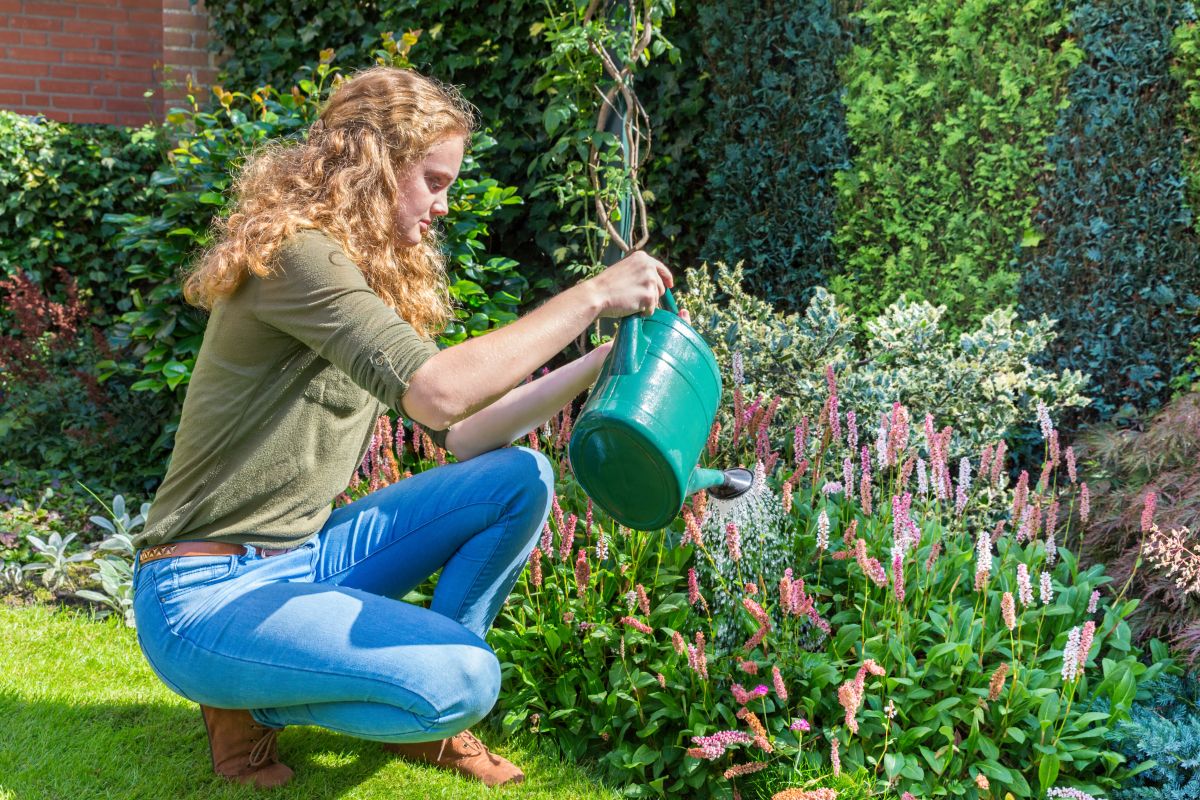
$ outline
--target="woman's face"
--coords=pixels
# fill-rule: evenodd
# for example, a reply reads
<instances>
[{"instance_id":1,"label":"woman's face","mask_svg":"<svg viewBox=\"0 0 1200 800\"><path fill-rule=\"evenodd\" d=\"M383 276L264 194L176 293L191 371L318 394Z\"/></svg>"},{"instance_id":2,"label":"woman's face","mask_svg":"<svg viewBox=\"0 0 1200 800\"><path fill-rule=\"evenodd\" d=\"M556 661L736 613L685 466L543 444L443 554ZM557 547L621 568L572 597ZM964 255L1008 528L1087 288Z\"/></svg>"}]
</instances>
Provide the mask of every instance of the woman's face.
<instances>
[{"instance_id":1,"label":"woman's face","mask_svg":"<svg viewBox=\"0 0 1200 800\"><path fill-rule=\"evenodd\" d=\"M458 175L464 155L465 140L459 136L451 136L437 143L426 156L414 164L399 177L399 198L396 213L396 222L400 239L408 246L418 245L436 217L443 216L448 213L448 190Z\"/></svg>"}]
</instances>

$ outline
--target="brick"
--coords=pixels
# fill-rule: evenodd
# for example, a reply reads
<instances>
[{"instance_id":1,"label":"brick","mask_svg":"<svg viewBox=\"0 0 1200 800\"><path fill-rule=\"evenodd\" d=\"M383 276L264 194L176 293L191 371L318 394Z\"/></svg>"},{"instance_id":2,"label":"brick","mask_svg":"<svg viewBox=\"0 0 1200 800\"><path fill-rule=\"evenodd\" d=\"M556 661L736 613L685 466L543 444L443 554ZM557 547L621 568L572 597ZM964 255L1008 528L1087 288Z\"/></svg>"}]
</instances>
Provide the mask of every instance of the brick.
<instances>
[{"instance_id":1,"label":"brick","mask_svg":"<svg viewBox=\"0 0 1200 800\"><path fill-rule=\"evenodd\" d=\"M58 65L50 65L48 73L51 77L65 79L81 79L90 80L97 77L97 71L94 66L63 64Z\"/></svg>"},{"instance_id":2,"label":"brick","mask_svg":"<svg viewBox=\"0 0 1200 800\"><path fill-rule=\"evenodd\" d=\"M87 95L91 94L91 83L88 81L75 81L47 78L43 78L38 81L38 89L43 92L47 92L61 94L74 94Z\"/></svg>"},{"instance_id":3,"label":"brick","mask_svg":"<svg viewBox=\"0 0 1200 800\"><path fill-rule=\"evenodd\" d=\"M19 46L28 47L45 47L50 46L47 33L35 31L24 31L20 33L21 42Z\"/></svg>"},{"instance_id":4,"label":"brick","mask_svg":"<svg viewBox=\"0 0 1200 800\"><path fill-rule=\"evenodd\" d=\"M98 97L114 97L118 95L119 91L122 87L118 84L112 82L99 80L94 80L89 83L90 89L90 95Z\"/></svg>"},{"instance_id":5,"label":"brick","mask_svg":"<svg viewBox=\"0 0 1200 800\"><path fill-rule=\"evenodd\" d=\"M111 65L115 63L116 59L115 55L110 52L94 51L81 52L77 51L69 51L64 54L64 60L69 63L101 65Z\"/></svg>"},{"instance_id":6,"label":"brick","mask_svg":"<svg viewBox=\"0 0 1200 800\"><path fill-rule=\"evenodd\" d=\"M104 107L104 100L99 98L93 98L88 96L68 95L54 95L50 97L52 107L86 110L98 110Z\"/></svg>"},{"instance_id":7,"label":"brick","mask_svg":"<svg viewBox=\"0 0 1200 800\"><path fill-rule=\"evenodd\" d=\"M55 34L49 35L49 42L50 46L58 48L69 49L90 50L95 47L95 38L81 35Z\"/></svg>"},{"instance_id":8,"label":"brick","mask_svg":"<svg viewBox=\"0 0 1200 800\"><path fill-rule=\"evenodd\" d=\"M43 76L49 74L50 64L44 63L26 63L9 62L3 63L2 70L8 75Z\"/></svg>"},{"instance_id":9,"label":"brick","mask_svg":"<svg viewBox=\"0 0 1200 800\"><path fill-rule=\"evenodd\" d=\"M117 57L117 66L124 68L139 69L153 69L160 59L161 53L157 51L150 53L127 53L118 51L116 55Z\"/></svg>"},{"instance_id":10,"label":"brick","mask_svg":"<svg viewBox=\"0 0 1200 800\"><path fill-rule=\"evenodd\" d=\"M18 92L10 92L0 91L0 107L9 108L21 105L22 103L22 95Z\"/></svg>"},{"instance_id":11,"label":"brick","mask_svg":"<svg viewBox=\"0 0 1200 800\"><path fill-rule=\"evenodd\" d=\"M208 67L211 65L210 56L206 51L182 50L174 50L164 54L164 61L169 61L172 65L202 67Z\"/></svg>"},{"instance_id":12,"label":"brick","mask_svg":"<svg viewBox=\"0 0 1200 800\"><path fill-rule=\"evenodd\" d=\"M0 75L0 90L5 91L33 91L37 89L37 79L32 77L5 75Z\"/></svg>"},{"instance_id":13,"label":"brick","mask_svg":"<svg viewBox=\"0 0 1200 800\"><path fill-rule=\"evenodd\" d=\"M0 13L23 14L23 0L0 0Z\"/></svg>"},{"instance_id":14,"label":"brick","mask_svg":"<svg viewBox=\"0 0 1200 800\"><path fill-rule=\"evenodd\" d=\"M181 49L192 49L194 45L194 35L190 33L173 30L164 30L162 43L164 48Z\"/></svg>"},{"instance_id":15,"label":"brick","mask_svg":"<svg viewBox=\"0 0 1200 800\"><path fill-rule=\"evenodd\" d=\"M77 20L67 19L62 21L62 30L64 33L83 34L94 36L111 36L113 31L114 26L112 22L96 20Z\"/></svg>"},{"instance_id":16,"label":"brick","mask_svg":"<svg viewBox=\"0 0 1200 800\"><path fill-rule=\"evenodd\" d=\"M110 68L103 69L102 75L95 76L99 79L120 84L123 83L131 83L140 85L152 83L153 78L153 72L149 69L140 70L123 68Z\"/></svg>"},{"instance_id":17,"label":"brick","mask_svg":"<svg viewBox=\"0 0 1200 800\"><path fill-rule=\"evenodd\" d=\"M61 61L63 55L61 51L49 48L8 47L6 56L7 60L44 62L48 63Z\"/></svg>"},{"instance_id":18,"label":"brick","mask_svg":"<svg viewBox=\"0 0 1200 800\"><path fill-rule=\"evenodd\" d=\"M50 99L49 95L32 93L24 93L24 102L27 107L38 109L45 109L49 107L50 103Z\"/></svg>"},{"instance_id":19,"label":"brick","mask_svg":"<svg viewBox=\"0 0 1200 800\"><path fill-rule=\"evenodd\" d=\"M70 111L65 114L66 119L61 120L67 122L89 124L116 124L118 118L111 112L79 111Z\"/></svg>"},{"instance_id":20,"label":"brick","mask_svg":"<svg viewBox=\"0 0 1200 800\"><path fill-rule=\"evenodd\" d=\"M76 9L73 3L56 2L52 3L34 2L26 1L22 10L25 14L33 16L56 17L74 17L76 14Z\"/></svg>"},{"instance_id":21,"label":"brick","mask_svg":"<svg viewBox=\"0 0 1200 800\"><path fill-rule=\"evenodd\" d=\"M146 82L126 83L112 83L116 90L112 95L124 98L143 98L144 91L153 90L157 93L161 92L161 87L157 86L157 82L145 81Z\"/></svg>"},{"instance_id":22,"label":"brick","mask_svg":"<svg viewBox=\"0 0 1200 800\"><path fill-rule=\"evenodd\" d=\"M162 42L156 39L140 38L119 38L115 40L115 49L120 52L130 52L137 53L156 52L160 50Z\"/></svg>"},{"instance_id":23,"label":"brick","mask_svg":"<svg viewBox=\"0 0 1200 800\"><path fill-rule=\"evenodd\" d=\"M126 22L129 18L126 11L104 7L79 6L78 11L78 15L80 19L105 21L114 22Z\"/></svg>"},{"instance_id":24,"label":"brick","mask_svg":"<svg viewBox=\"0 0 1200 800\"><path fill-rule=\"evenodd\" d=\"M20 43L21 33L17 31L11 30L0 29L0 45L11 45Z\"/></svg>"},{"instance_id":25,"label":"brick","mask_svg":"<svg viewBox=\"0 0 1200 800\"><path fill-rule=\"evenodd\" d=\"M118 111L126 111L150 113L153 104L148 100L144 98L139 99L119 98L105 98L103 102L105 110Z\"/></svg>"},{"instance_id":26,"label":"brick","mask_svg":"<svg viewBox=\"0 0 1200 800\"><path fill-rule=\"evenodd\" d=\"M60 18L50 18L15 15L10 18L8 23L11 28L24 30L55 31L61 31L66 21Z\"/></svg>"},{"instance_id":27,"label":"brick","mask_svg":"<svg viewBox=\"0 0 1200 800\"><path fill-rule=\"evenodd\" d=\"M127 21L137 24L152 24L162 26L162 15L161 11L136 11L132 10L127 12Z\"/></svg>"},{"instance_id":28,"label":"brick","mask_svg":"<svg viewBox=\"0 0 1200 800\"><path fill-rule=\"evenodd\" d=\"M182 26L191 26L197 24L207 27L208 23L208 15L206 11L200 10L164 8L162 12L164 28Z\"/></svg>"},{"instance_id":29,"label":"brick","mask_svg":"<svg viewBox=\"0 0 1200 800\"><path fill-rule=\"evenodd\" d=\"M122 38L139 38L143 39L160 38L163 30L161 25L157 24L127 23L120 23L112 26L112 36Z\"/></svg>"}]
</instances>

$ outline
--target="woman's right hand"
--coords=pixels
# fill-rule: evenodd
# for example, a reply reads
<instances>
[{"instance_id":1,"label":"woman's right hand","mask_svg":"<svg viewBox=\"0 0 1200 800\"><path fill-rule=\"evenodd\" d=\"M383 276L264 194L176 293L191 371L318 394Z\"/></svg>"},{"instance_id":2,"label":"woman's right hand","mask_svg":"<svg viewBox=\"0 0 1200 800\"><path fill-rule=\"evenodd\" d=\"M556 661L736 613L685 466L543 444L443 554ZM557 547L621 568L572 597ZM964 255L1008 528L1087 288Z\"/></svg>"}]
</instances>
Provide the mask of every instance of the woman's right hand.
<instances>
[{"instance_id":1,"label":"woman's right hand","mask_svg":"<svg viewBox=\"0 0 1200 800\"><path fill-rule=\"evenodd\" d=\"M601 301L600 317L622 317L637 313L647 316L652 314L666 288L674 285L673 278L666 266L643 251L637 251L607 268L603 272L586 282L599 294Z\"/></svg>"}]
</instances>

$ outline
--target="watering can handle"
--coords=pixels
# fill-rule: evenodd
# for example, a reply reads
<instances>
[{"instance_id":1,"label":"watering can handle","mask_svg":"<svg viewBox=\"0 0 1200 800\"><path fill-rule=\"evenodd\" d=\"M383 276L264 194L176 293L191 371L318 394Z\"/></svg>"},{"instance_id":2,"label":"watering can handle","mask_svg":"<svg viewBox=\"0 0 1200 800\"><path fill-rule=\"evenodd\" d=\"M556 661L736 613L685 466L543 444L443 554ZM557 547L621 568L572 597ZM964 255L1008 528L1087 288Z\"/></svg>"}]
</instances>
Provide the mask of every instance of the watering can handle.
<instances>
[{"instance_id":1,"label":"watering can handle","mask_svg":"<svg viewBox=\"0 0 1200 800\"><path fill-rule=\"evenodd\" d=\"M631 314L619 320L613 351L614 356L613 373L619 375L634 374L640 366L641 354L641 328L643 319L640 314ZM679 314L678 306L669 287L664 293L663 300L668 310L677 315Z\"/></svg>"}]
</instances>

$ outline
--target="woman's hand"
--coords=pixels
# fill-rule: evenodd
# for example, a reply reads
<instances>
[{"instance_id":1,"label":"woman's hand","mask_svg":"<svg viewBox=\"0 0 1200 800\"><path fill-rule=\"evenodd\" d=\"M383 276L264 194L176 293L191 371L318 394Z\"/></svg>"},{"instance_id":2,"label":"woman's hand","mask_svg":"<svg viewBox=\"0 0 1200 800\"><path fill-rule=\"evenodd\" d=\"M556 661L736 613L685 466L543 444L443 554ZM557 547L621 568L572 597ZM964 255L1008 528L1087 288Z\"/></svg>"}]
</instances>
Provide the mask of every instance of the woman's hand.
<instances>
[{"instance_id":1,"label":"woman's hand","mask_svg":"<svg viewBox=\"0 0 1200 800\"><path fill-rule=\"evenodd\" d=\"M673 278L669 270L661 262L642 251L637 251L607 268L601 273L587 282L598 295L601 303L600 317L621 317L636 313L646 316L652 314L666 288L674 286Z\"/></svg>"}]
</instances>

